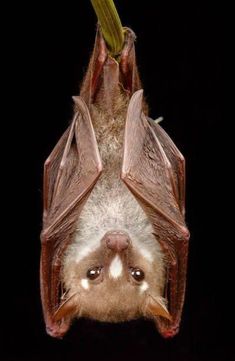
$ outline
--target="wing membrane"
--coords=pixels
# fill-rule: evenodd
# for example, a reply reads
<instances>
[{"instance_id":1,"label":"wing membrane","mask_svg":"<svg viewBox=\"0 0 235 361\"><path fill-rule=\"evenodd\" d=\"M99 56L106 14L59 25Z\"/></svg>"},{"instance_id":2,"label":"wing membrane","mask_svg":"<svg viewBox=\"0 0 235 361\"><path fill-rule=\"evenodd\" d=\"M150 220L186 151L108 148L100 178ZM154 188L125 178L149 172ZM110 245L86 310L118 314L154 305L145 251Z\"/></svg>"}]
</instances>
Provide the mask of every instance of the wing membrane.
<instances>
[{"instance_id":1,"label":"wing membrane","mask_svg":"<svg viewBox=\"0 0 235 361\"><path fill-rule=\"evenodd\" d=\"M184 172L179 171L177 164L177 157L174 157L177 148L172 146L172 142L160 129L153 127L142 111L142 91L137 91L133 96L130 102L127 114L124 144L124 152L122 170L121 176L126 185L135 196L147 214L153 226L155 235L167 257L168 261L168 273L169 293L168 297L170 314L172 315L172 321L159 318L157 322L160 331L165 337L172 336L177 332L181 316L184 298L185 288L189 233L186 227L182 210L184 200L181 191L181 181L184 182Z\"/></svg>"},{"instance_id":2,"label":"wing membrane","mask_svg":"<svg viewBox=\"0 0 235 361\"><path fill-rule=\"evenodd\" d=\"M52 318L59 301L61 257L67 246L71 241L78 218L84 204L89 194L100 176L102 169L102 165L90 116L87 106L80 96L75 98L76 108L76 112L70 127L66 131L52 152L45 164L44 183L44 222L41 237L42 246L41 261L41 291L44 314L48 332L53 335L58 337L65 333L69 325L69 320L63 320L61 324Z\"/></svg>"}]
</instances>

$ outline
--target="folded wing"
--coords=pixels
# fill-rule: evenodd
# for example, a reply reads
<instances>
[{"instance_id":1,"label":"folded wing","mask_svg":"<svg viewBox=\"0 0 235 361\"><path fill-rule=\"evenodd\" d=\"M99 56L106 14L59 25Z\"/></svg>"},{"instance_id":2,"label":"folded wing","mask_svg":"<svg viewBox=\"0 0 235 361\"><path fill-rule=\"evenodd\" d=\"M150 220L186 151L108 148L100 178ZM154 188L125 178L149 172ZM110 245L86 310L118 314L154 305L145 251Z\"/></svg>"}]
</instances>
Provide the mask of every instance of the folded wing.
<instances>
[{"instance_id":1,"label":"folded wing","mask_svg":"<svg viewBox=\"0 0 235 361\"><path fill-rule=\"evenodd\" d=\"M127 186L134 195L147 214L153 226L155 235L167 257L167 278L166 287L170 313L172 317L172 321L158 317L157 322L159 330L163 336L167 337L174 336L178 331L184 299L187 261L189 233L184 220L184 159L172 141L159 125L155 125L151 120L145 116L142 110L142 89L133 95L129 105L126 122L124 145L124 153L121 177Z\"/></svg>"},{"instance_id":2,"label":"folded wing","mask_svg":"<svg viewBox=\"0 0 235 361\"><path fill-rule=\"evenodd\" d=\"M70 126L63 135L45 163L44 172L44 213L43 228L41 236L42 249L41 256L41 293L44 316L48 333L56 337L62 336L68 329L70 320L55 321L53 317L56 310L59 306L61 284L60 281L61 257L64 251L72 239L78 218L84 204L102 171L102 165L90 116L87 106L81 97L74 98L76 109L74 118Z\"/></svg>"}]
</instances>

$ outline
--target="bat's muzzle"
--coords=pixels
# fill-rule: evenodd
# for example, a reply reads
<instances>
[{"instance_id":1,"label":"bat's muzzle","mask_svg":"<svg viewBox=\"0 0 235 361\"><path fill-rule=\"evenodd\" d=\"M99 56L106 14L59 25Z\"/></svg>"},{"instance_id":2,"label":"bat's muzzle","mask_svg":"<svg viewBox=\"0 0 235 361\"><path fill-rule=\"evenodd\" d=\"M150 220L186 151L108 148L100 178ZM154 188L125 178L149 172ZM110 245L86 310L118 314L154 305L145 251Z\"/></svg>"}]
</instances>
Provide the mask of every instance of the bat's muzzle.
<instances>
[{"instance_id":1,"label":"bat's muzzle","mask_svg":"<svg viewBox=\"0 0 235 361\"><path fill-rule=\"evenodd\" d=\"M115 252L120 253L126 250L127 250L130 245L130 239L127 233L122 231L110 231L106 233L103 239L103 240L108 248Z\"/></svg>"}]
</instances>

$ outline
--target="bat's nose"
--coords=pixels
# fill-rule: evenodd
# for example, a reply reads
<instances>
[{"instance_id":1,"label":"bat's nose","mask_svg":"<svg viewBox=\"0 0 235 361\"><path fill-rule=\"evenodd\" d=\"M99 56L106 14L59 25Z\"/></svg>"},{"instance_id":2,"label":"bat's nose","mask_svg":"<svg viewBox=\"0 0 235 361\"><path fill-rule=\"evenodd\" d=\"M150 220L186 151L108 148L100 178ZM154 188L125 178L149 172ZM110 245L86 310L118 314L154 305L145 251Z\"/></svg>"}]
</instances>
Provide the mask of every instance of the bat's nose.
<instances>
[{"instance_id":1,"label":"bat's nose","mask_svg":"<svg viewBox=\"0 0 235 361\"><path fill-rule=\"evenodd\" d=\"M122 231L111 231L106 233L104 238L106 243L106 246L110 249L116 252L121 252L125 250L129 247L130 241L128 234Z\"/></svg>"}]
</instances>

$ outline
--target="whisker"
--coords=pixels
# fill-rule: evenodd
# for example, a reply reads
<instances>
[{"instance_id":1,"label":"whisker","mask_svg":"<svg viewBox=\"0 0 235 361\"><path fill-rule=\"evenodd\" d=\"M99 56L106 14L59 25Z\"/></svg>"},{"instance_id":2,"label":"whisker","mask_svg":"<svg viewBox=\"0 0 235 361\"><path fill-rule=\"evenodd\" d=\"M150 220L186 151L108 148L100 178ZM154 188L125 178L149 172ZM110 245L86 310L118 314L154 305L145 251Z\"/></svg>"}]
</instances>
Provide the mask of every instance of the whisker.
<instances>
[{"instance_id":1,"label":"whisker","mask_svg":"<svg viewBox=\"0 0 235 361\"><path fill-rule=\"evenodd\" d=\"M69 306L68 304L78 293L79 292L76 292L74 293L62 302L58 308L55 312L53 316L53 318L56 322L65 316L69 313L72 313L68 311L72 311L74 308L74 306L70 305L66 311L65 308L66 304L67 305ZM62 300L69 291L66 291L62 296L61 298Z\"/></svg>"}]
</instances>

